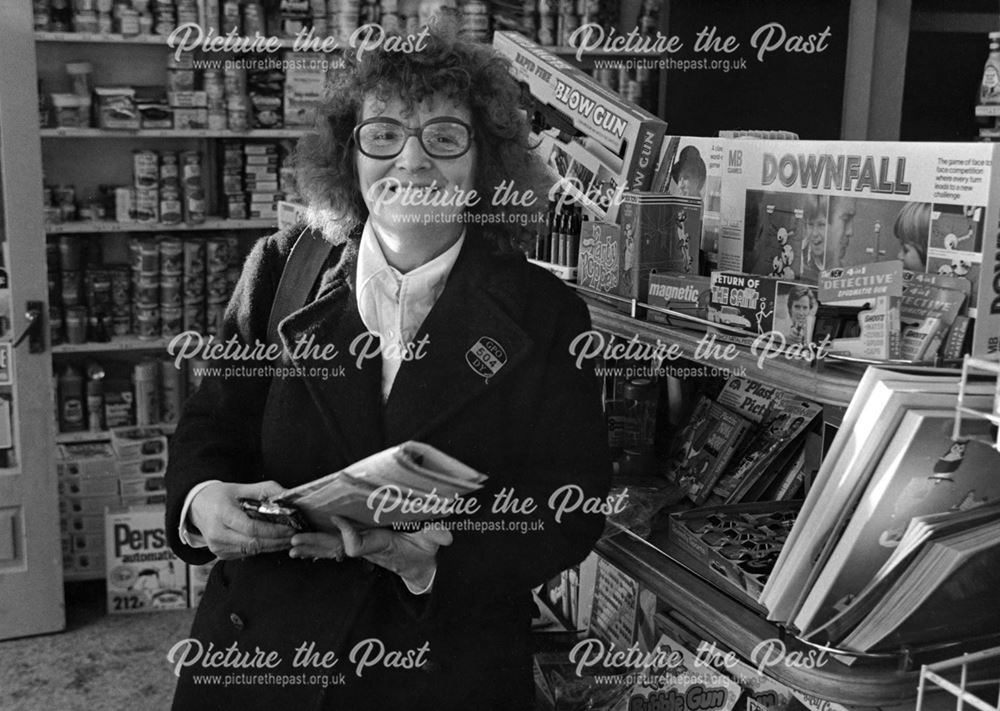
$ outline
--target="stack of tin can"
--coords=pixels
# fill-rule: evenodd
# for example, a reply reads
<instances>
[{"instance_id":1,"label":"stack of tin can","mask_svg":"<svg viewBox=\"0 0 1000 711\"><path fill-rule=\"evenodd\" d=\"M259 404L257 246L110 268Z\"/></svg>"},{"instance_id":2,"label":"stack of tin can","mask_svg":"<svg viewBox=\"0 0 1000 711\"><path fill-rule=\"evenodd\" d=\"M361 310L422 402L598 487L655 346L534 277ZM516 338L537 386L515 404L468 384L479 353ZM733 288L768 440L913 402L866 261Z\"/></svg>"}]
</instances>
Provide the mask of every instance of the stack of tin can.
<instances>
[{"instance_id":1,"label":"stack of tin can","mask_svg":"<svg viewBox=\"0 0 1000 711\"><path fill-rule=\"evenodd\" d=\"M277 217L277 202L281 197L279 182L279 150L276 144L249 143L244 145L245 172L244 177L244 184L249 196L249 216L253 219L273 219Z\"/></svg>"},{"instance_id":2,"label":"stack of tin can","mask_svg":"<svg viewBox=\"0 0 1000 711\"><path fill-rule=\"evenodd\" d=\"M159 156L157 152L152 150L141 149L133 151L133 180L134 198L132 208L135 220L142 223L156 223L159 219L159 201L160 197L159 186L160 177L159 170Z\"/></svg>"},{"instance_id":3,"label":"stack of tin can","mask_svg":"<svg viewBox=\"0 0 1000 711\"><path fill-rule=\"evenodd\" d=\"M159 294L160 310L160 336L169 337L180 334L182 323L182 295L184 252L183 242L179 238L161 237L158 241L160 284Z\"/></svg>"},{"instance_id":4,"label":"stack of tin can","mask_svg":"<svg viewBox=\"0 0 1000 711\"><path fill-rule=\"evenodd\" d=\"M154 0L153 5L153 19L156 34L164 36L170 35L177 28L178 18L178 8L175 4L174 0ZM185 6L195 4L184 0L179 0L179 4ZM189 10L185 7L185 12L189 15ZM197 12L196 6L194 11Z\"/></svg>"},{"instance_id":5,"label":"stack of tin can","mask_svg":"<svg viewBox=\"0 0 1000 711\"><path fill-rule=\"evenodd\" d=\"M217 335L221 333L226 305L234 283L230 270L231 264L235 262L235 244L229 238L217 237L208 239L206 246L205 272L206 304L206 332L210 335Z\"/></svg>"},{"instance_id":6,"label":"stack of tin can","mask_svg":"<svg viewBox=\"0 0 1000 711\"><path fill-rule=\"evenodd\" d=\"M160 253L156 238L132 238L129 243L131 257L135 332L141 340L152 340L160 337Z\"/></svg>"},{"instance_id":7,"label":"stack of tin can","mask_svg":"<svg viewBox=\"0 0 1000 711\"><path fill-rule=\"evenodd\" d=\"M183 202L183 220L190 224L198 224L204 222L206 217L206 197L202 174L201 155L198 151L182 151L179 156L181 185Z\"/></svg>"},{"instance_id":8,"label":"stack of tin can","mask_svg":"<svg viewBox=\"0 0 1000 711\"><path fill-rule=\"evenodd\" d=\"M242 141L225 141L222 146L223 158L222 193L224 197L224 215L230 219L247 219L247 198L243 183L245 164Z\"/></svg>"},{"instance_id":9,"label":"stack of tin can","mask_svg":"<svg viewBox=\"0 0 1000 711\"><path fill-rule=\"evenodd\" d=\"M205 278L206 244L204 239L197 238L185 240L183 246L183 284L182 327L184 331L194 331L204 334L206 325Z\"/></svg>"}]
</instances>

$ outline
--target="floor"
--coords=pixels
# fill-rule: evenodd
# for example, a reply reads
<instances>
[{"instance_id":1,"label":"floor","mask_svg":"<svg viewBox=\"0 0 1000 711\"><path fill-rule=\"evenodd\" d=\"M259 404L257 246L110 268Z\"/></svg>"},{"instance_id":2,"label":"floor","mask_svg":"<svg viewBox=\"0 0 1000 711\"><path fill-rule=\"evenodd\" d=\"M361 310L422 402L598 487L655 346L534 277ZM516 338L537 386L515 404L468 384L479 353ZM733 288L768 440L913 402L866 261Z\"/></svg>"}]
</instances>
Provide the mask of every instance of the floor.
<instances>
[{"instance_id":1,"label":"floor","mask_svg":"<svg viewBox=\"0 0 1000 711\"><path fill-rule=\"evenodd\" d=\"M68 583L66 589L67 629L61 633L0 642L0 711L119 711L126 709L156 711L169 709L175 679L167 659L167 652L176 642L187 637L194 611L185 610L109 615L106 611L104 580L82 583Z\"/></svg>"}]
</instances>

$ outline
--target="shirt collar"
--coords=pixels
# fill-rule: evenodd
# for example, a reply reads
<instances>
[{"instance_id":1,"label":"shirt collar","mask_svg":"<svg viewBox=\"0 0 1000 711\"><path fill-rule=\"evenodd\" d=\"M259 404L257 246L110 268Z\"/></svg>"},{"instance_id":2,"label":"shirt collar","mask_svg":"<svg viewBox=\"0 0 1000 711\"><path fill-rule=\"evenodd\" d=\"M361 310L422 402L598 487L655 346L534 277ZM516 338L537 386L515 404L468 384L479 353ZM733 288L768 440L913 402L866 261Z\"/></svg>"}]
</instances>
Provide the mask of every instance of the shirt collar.
<instances>
[{"instance_id":1,"label":"shirt collar","mask_svg":"<svg viewBox=\"0 0 1000 711\"><path fill-rule=\"evenodd\" d=\"M357 288L359 312L363 322L369 331L381 334L380 321L380 312L390 305L405 312L414 301L434 302L440 293L461 251L466 234L465 228L454 244L444 252L426 263L404 274L387 263L370 218L364 225L359 246L357 266ZM398 302L405 283L406 303ZM408 321L407 314L397 314L397 318ZM417 317L420 322L425 314L409 314Z\"/></svg>"}]
</instances>

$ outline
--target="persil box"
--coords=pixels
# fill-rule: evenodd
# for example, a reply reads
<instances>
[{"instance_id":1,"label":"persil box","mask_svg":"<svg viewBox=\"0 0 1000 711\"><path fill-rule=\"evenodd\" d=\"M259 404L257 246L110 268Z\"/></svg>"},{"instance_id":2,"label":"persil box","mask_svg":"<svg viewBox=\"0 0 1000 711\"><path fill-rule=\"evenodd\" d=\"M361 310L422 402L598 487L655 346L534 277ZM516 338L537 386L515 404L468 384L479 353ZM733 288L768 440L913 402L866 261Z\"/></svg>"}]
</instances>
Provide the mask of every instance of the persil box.
<instances>
[{"instance_id":1,"label":"persil box","mask_svg":"<svg viewBox=\"0 0 1000 711\"><path fill-rule=\"evenodd\" d=\"M148 506L109 511L106 517L106 559L108 612L113 613L126 613L162 609L182 609L187 607L187 565L178 559L169 548L165 531L164 510L163 506Z\"/></svg>"},{"instance_id":2,"label":"persil box","mask_svg":"<svg viewBox=\"0 0 1000 711\"><path fill-rule=\"evenodd\" d=\"M543 108L558 114L584 135L579 141L551 135L556 144L546 144L542 157L553 172L564 178L579 180L578 188L587 197L583 201L600 219L615 220L619 201L602 199L621 190L647 190L651 185L667 123L652 114L624 100L576 67L554 55L515 32L495 32L493 47L512 62L511 71ZM582 148L587 156L579 153Z\"/></svg>"},{"instance_id":3,"label":"persil box","mask_svg":"<svg viewBox=\"0 0 1000 711\"><path fill-rule=\"evenodd\" d=\"M164 455L167 451L167 440L165 431L160 428L152 427L125 427L111 429L111 445L116 456L121 460L128 460L157 455Z\"/></svg>"}]
</instances>

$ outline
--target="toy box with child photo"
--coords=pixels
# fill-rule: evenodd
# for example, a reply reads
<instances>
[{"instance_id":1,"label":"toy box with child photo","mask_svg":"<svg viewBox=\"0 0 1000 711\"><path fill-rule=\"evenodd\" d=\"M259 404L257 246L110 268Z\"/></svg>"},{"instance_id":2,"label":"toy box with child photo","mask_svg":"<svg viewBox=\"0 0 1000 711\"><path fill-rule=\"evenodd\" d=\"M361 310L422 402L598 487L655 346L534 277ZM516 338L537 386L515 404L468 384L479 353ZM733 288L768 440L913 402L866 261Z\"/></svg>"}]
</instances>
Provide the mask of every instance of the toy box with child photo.
<instances>
[{"instance_id":1,"label":"toy box with child photo","mask_svg":"<svg viewBox=\"0 0 1000 711\"><path fill-rule=\"evenodd\" d=\"M908 143L738 140L726 142L722 187L719 268L726 270L817 283L821 272L899 259L906 270L962 278L969 282L968 316L975 320L970 352L979 356L1000 351L1000 284L997 259L1000 248L1000 166L994 145L966 143Z\"/></svg>"}]
</instances>

